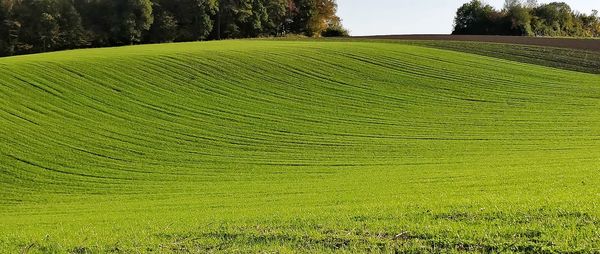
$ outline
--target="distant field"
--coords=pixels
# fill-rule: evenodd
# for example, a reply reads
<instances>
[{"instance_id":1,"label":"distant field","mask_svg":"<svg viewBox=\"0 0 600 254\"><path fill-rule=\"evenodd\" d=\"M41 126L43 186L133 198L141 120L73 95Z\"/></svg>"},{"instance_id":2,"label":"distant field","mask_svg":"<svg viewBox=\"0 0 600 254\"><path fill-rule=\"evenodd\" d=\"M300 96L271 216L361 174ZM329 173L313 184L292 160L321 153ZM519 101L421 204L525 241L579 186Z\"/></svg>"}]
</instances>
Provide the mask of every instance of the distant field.
<instances>
[{"instance_id":1,"label":"distant field","mask_svg":"<svg viewBox=\"0 0 600 254\"><path fill-rule=\"evenodd\" d=\"M481 42L502 43L541 46L566 48L593 51L600 51L600 39L563 38L534 37L520 36L505 36L483 35L381 35L379 36L359 36L353 38L374 39L407 40L417 40L440 41L462 41Z\"/></svg>"},{"instance_id":2,"label":"distant field","mask_svg":"<svg viewBox=\"0 0 600 254\"><path fill-rule=\"evenodd\" d=\"M459 41L402 41L402 43L451 50L468 53L527 63L563 69L596 74L600 74L600 51L591 51L561 48L511 44Z\"/></svg>"},{"instance_id":3,"label":"distant field","mask_svg":"<svg viewBox=\"0 0 600 254\"><path fill-rule=\"evenodd\" d=\"M600 253L600 75L565 70L442 49L397 43L240 40L234 41L189 43L69 51L0 59L0 253L84 253L327 252L463 252Z\"/></svg>"},{"instance_id":4,"label":"distant field","mask_svg":"<svg viewBox=\"0 0 600 254\"><path fill-rule=\"evenodd\" d=\"M600 40L591 39L545 38L518 37L512 36L466 36L432 35L399 35L397 36L374 36L356 37L352 39L354 41L387 42L395 42L413 45L431 47L487 56L509 60L563 69L596 74L600 74Z\"/></svg>"}]
</instances>

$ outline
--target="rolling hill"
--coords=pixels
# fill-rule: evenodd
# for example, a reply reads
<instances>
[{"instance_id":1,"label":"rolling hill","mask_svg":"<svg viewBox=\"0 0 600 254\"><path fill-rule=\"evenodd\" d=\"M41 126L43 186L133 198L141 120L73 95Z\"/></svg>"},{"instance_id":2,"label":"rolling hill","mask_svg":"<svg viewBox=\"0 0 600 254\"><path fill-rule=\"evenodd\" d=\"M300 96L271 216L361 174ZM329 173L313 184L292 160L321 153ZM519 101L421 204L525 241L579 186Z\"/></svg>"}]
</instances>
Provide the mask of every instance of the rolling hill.
<instances>
[{"instance_id":1,"label":"rolling hill","mask_svg":"<svg viewBox=\"0 0 600 254\"><path fill-rule=\"evenodd\" d=\"M600 76L472 54L394 43L244 40L77 50L0 59L0 249L4 252L56 253L209 252L331 252L454 251L463 252L594 252L600 249L600 158Z\"/></svg>"}]
</instances>

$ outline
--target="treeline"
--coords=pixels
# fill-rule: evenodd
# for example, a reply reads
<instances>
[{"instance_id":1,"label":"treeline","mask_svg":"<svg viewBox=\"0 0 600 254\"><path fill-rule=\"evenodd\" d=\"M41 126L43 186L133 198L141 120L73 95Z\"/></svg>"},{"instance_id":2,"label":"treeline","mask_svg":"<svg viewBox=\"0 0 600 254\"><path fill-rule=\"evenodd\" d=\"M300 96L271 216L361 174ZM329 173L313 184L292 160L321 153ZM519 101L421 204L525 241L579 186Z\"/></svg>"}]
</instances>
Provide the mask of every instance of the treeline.
<instances>
[{"instance_id":1,"label":"treeline","mask_svg":"<svg viewBox=\"0 0 600 254\"><path fill-rule=\"evenodd\" d=\"M231 38L242 38L291 34L302 34L308 36L331 36L347 34L336 15L337 7L335 0L0 0L0 56L89 47L98 47L148 43L176 42Z\"/></svg>"},{"instance_id":2,"label":"treeline","mask_svg":"<svg viewBox=\"0 0 600 254\"><path fill-rule=\"evenodd\" d=\"M554 2L546 4L539 4L534 0L529 0L524 2L519 0L506 0L503 10L496 10L491 6L483 3L479 0L473 0L459 8L456 15L453 34L490 35L546 36L561 37L600 37L600 18L596 9L589 15L572 10L570 6L563 2Z\"/></svg>"}]
</instances>

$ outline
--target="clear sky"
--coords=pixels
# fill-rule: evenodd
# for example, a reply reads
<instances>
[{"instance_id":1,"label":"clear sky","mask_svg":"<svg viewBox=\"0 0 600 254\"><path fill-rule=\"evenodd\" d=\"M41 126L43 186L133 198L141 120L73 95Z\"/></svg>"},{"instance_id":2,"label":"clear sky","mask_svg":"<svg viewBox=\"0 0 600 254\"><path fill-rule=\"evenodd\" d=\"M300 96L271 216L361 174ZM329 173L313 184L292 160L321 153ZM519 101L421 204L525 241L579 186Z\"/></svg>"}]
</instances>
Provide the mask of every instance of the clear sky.
<instances>
[{"instance_id":1,"label":"clear sky","mask_svg":"<svg viewBox=\"0 0 600 254\"><path fill-rule=\"evenodd\" d=\"M453 19L457 8L471 0L337 0L338 6L338 14L343 20L344 26L349 29L352 35L409 34L449 34L452 30ZM562 1L568 3L575 10L589 14L594 9L600 10L600 0L556 0L552 1L544 0L538 0L539 3L558 2ZM499 9L503 6L504 0L484 0Z\"/></svg>"}]
</instances>

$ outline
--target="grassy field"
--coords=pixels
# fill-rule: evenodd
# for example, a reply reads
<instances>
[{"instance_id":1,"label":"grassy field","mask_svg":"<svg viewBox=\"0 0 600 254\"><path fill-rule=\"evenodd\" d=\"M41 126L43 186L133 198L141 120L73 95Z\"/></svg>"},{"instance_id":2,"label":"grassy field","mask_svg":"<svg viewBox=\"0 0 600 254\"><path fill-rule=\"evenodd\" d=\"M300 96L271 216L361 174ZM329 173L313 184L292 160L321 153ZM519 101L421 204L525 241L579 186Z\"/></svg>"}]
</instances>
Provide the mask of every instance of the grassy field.
<instances>
[{"instance_id":1,"label":"grassy field","mask_svg":"<svg viewBox=\"0 0 600 254\"><path fill-rule=\"evenodd\" d=\"M457 52L394 43L273 41L256 40L155 45L71 51L0 59L0 253L74 253L335 252L531 252L600 253L600 76Z\"/></svg>"}]
</instances>

